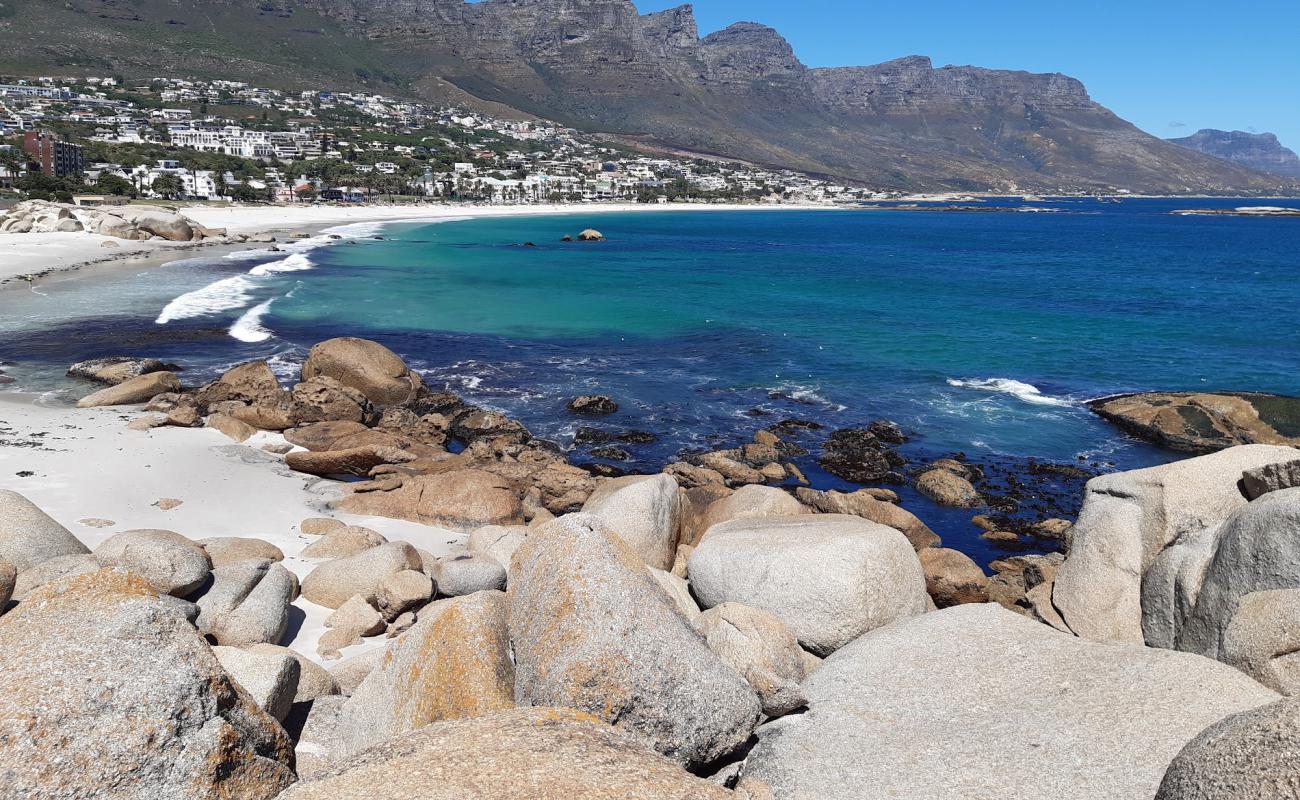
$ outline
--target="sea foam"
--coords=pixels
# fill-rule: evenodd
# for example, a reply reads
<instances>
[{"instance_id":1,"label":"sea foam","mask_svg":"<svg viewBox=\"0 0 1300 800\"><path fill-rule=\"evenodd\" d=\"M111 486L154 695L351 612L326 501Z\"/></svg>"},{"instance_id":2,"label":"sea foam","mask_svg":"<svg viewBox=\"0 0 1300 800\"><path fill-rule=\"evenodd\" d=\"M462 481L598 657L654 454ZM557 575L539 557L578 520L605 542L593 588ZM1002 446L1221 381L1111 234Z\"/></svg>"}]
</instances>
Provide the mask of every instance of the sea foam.
<instances>
[{"instance_id":1,"label":"sea foam","mask_svg":"<svg viewBox=\"0 0 1300 800\"><path fill-rule=\"evenodd\" d=\"M1073 405L1070 400L1045 395L1034 385L1008 378L988 378L986 379L970 379L964 380L948 379L946 384L958 388L963 388L1011 395L1027 403L1063 407Z\"/></svg>"}]
</instances>

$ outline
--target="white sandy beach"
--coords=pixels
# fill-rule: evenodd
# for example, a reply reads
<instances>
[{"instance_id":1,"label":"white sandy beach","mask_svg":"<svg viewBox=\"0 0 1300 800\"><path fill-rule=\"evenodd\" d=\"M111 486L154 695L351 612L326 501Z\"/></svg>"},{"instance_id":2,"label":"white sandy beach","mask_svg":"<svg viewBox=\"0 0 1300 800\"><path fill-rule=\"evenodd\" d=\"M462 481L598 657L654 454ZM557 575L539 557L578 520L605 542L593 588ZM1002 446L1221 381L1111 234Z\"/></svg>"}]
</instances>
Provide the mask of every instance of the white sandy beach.
<instances>
[{"instance_id":1,"label":"white sandy beach","mask_svg":"<svg viewBox=\"0 0 1300 800\"><path fill-rule=\"evenodd\" d=\"M465 534L397 520L334 513L326 505L343 491L342 484L289 471L279 458L260 449L263 443L284 441L278 434L261 433L239 445L213 429L158 428L151 431L129 431L127 423L142 412L132 407L81 409L36 404L35 397L0 393L0 488L22 493L92 549L111 535L130 529L157 528L172 530L194 539L227 536L255 537L273 543L285 554L284 565L302 579L320 562L296 558L302 549L317 538L300 534L298 525L307 517L331 516L376 530L391 541L406 541L439 557L459 548ZM299 598L294 605L305 613L300 628L292 625L284 644L314 659L328 609ZM343 658L382 646L387 641L380 635L343 651ZM172 510L163 510L156 504L165 498L183 501ZM82 520L106 520L113 523L99 528Z\"/></svg>"},{"instance_id":2,"label":"white sandy beach","mask_svg":"<svg viewBox=\"0 0 1300 800\"><path fill-rule=\"evenodd\" d=\"M292 231L358 223L461 219L503 216L550 215L592 216L602 214L636 212L792 210L827 210L831 206L672 204L671 205L623 204L480 206L435 204L351 206L312 205L290 206L183 206L178 211L208 228L224 228L231 234ZM174 251L179 259L193 245L186 243L126 241L87 233L0 234L0 285L22 276L76 269L89 265L121 261L130 257L167 255ZM118 247L104 247L106 241L115 242Z\"/></svg>"}]
</instances>

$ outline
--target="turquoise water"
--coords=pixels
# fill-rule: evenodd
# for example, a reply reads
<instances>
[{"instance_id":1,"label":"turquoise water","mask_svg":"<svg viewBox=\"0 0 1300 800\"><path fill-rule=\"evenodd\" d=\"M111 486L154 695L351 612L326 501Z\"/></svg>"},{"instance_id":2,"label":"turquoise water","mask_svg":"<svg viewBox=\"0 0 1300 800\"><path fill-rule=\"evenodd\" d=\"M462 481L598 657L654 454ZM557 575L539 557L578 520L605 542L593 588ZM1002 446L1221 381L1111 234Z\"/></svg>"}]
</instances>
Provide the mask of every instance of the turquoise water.
<instances>
[{"instance_id":1,"label":"turquoise water","mask_svg":"<svg viewBox=\"0 0 1300 800\"><path fill-rule=\"evenodd\" d=\"M507 218L387 226L380 241L354 228L347 243L292 245L303 252L198 259L102 281L50 285L45 295L0 294L0 358L21 363L14 373L37 384L74 359L129 350L185 362L195 381L234 361L270 356L287 374L312 342L343 334L380 339L425 371L431 382L517 415L536 433L568 446L579 423L562 405L574 394L601 392L614 396L624 409L600 425L657 433L654 444L629 446L629 469L655 469L687 449L735 444L777 419L798 416L834 428L891 418L915 435L905 451L914 465L958 450L977 460L1036 458L1109 470L1157 463L1172 456L1127 439L1079 405L1085 399L1135 389L1238 389L1300 394L1300 289L1300 220L1170 216L1171 208L1224 205L1218 201L1132 200L1113 205L1087 200L1044 203L1058 213L814 212L683 212ZM984 556L991 552L968 531L968 514L922 506L922 515L948 539ZM560 238L591 226L607 234L604 244L561 243ZM816 470L811 458L802 462L822 486L840 483Z\"/></svg>"}]
</instances>

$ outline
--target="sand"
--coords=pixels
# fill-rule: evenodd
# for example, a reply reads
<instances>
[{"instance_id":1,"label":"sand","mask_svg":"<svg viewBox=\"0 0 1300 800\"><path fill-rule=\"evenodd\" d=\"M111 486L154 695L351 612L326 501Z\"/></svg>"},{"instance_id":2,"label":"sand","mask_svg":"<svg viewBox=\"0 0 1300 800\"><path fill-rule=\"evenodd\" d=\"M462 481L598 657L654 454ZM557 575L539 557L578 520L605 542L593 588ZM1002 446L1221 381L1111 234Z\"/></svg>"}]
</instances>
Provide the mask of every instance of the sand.
<instances>
[{"instance_id":1,"label":"sand","mask_svg":"<svg viewBox=\"0 0 1300 800\"><path fill-rule=\"evenodd\" d=\"M284 441L280 434L262 433L239 445L213 429L160 428L149 431L129 431L126 423L142 413L138 407L86 409L44 405L32 395L0 394L0 488L17 491L30 499L92 549L114 533L139 528L160 528L175 531L193 539L223 536L255 537L271 542L285 553L284 565L302 579L320 562L297 558L301 550L318 537L302 535L297 527L305 517L330 516L378 531L391 541L406 541L439 556L462 551L466 534L402 521L337 513L326 506L344 491L344 484L289 471L278 457L260 450L263 443ZM316 645L330 611L300 598L293 604L304 612L300 626L295 620L283 644L317 660ZM342 651L344 657L382 647L388 641L381 635ZM166 511L157 502L168 499L181 500L181 505ZM81 520L107 520L113 524L97 528Z\"/></svg>"}]
</instances>

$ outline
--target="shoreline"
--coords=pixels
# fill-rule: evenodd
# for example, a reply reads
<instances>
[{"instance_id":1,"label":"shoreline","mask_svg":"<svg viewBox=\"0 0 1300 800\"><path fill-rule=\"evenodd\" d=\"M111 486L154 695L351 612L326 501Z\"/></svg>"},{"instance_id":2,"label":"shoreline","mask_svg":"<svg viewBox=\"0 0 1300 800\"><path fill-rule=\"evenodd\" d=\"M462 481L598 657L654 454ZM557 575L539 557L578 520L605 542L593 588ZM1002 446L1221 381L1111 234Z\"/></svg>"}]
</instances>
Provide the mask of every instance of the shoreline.
<instances>
[{"instance_id":1,"label":"shoreline","mask_svg":"<svg viewBox=\"0 0 1300 800\"><path fill-rule=\"evenodd\" d=\"M488 217L666 212L823 211L842 210L830 205L677 204L660 205L614 203L608 204L576 205L462 206L443 204L341 207L331 206L178 206L178 212L208 228L225 228L230 235L251 235L297 231L317 234L334 227L371 223L378 225L412 222L457 221ZM87 268L104 265L154 266L188 257L191 252L219 248L221 253L266 247L264 243L219 241L189 242L137 242L81 232L71 233L0 234L0 294L29 285L23 276L33 276L42 281L75 278ZM104 242L116 242L113 253L105 253Z\"/></svg>"}]
</instances>

